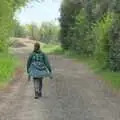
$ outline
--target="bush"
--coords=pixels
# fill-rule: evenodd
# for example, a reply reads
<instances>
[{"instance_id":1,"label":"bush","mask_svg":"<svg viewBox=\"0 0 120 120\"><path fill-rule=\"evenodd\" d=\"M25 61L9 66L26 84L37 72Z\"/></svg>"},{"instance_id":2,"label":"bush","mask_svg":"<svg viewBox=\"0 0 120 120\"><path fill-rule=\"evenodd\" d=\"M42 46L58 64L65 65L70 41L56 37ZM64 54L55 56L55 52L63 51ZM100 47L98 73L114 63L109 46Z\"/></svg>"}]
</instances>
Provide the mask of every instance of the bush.
<instances>
[{"instance_id":1,"label":"bush","mask_svg":"<svg viewBox=\"0 0 120 120\"><path fill-rule=\"evenodd\" d=\"M110 69L114 71L120 71L120 15L116 14L114 18L114 20L112 28L110 31L110 47L109 56L110 60L109 58Z\"/></svg>"},{"instance_id":2,"label":"bush","mask_svg":"<svg viewBox=\"0 0 120 120\"><path fill-rule=\"evenodd\" d=\"M0 55L0 85L2 85L8 83L11 79L11 77L14 71L17 64L16 61L15 57L14 57L10 55L7 54L9 53L3 53L1 54Z\"/></svg>"},{"instance_id":3,"label":"bush","mask_svg":"<svg viewBox=\"0 0 120 120\"><path fill-rule=\"evenodd\" d=\"M105 68L108 67L109 63L109 46L110 48L109 41L109 34L111 27L112 29L113 18L113 14L109 13L106 15L105 15L103 19L97 22L93 29L93 31L94 37L93 35L95 42L95 50L94 54L96 59L99 65L100 63L101 67L101 68Z\"/></svg>"}]
</instances>

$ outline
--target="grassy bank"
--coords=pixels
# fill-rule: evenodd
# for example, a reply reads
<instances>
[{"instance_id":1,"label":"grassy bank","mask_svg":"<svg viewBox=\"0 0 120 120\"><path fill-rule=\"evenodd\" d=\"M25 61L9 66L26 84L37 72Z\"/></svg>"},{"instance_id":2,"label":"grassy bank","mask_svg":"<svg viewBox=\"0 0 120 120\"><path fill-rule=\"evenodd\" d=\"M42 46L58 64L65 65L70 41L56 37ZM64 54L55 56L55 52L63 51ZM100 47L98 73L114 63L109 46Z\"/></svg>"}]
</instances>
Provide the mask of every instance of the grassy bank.
<instances>
[{"instance_id":1,"label":"grassy bank","mask_svg":"<svg viewBox=\"0 0 120 120\"><path fill-rule=\"evenodd\" d=\"M9 53L0 53L0 87L2 87L8 84L12 78L13 73L18 63L16 62L17 60L17 58L13 57L14 56L7 54Z\"/></svg>"},{"instance_id":2,"label":"grassy bank","mask_svg":"<svg viewBox=\"0 0 120 120\"><path fill-rule=\"evenodd\" d=\"M94 72L102 77L104 78L102 79L106 80L104 81L114 88L118 90L119 88L120 90L120 73L118 72L113 72L109 70L104 70L100 69L101 67L101 66L97 64L94 58L90 57L81 56L73 52L69 51L65 51L58 45L45 45L44 47L43 45L43 50L48 53L53 54L60 54L65 56L66 57L77 60L78 61L84 62L83 63L88 65L90 69L92 69Z\"/></svg>"}]
</instances>

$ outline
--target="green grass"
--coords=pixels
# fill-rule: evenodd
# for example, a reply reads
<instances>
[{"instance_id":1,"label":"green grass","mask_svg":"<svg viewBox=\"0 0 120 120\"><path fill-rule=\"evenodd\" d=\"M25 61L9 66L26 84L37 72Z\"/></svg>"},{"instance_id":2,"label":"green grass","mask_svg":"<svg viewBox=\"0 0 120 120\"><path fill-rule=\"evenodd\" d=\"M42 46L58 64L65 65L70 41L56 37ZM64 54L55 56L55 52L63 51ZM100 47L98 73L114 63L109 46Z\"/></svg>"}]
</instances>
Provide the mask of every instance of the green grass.
<instances>
[{"instance_id":1,"label":"green grass","mask_svg":"<svg viewBox=\"0 0 120 120\"><path fill-rule=\"evenodd\" d=\"M44 44L43 46L42 44L42 49L45 53L52 54L63 54L64 52L62 48L61 49L60 45L48 44Z\"/></svg>"},{"instance_id":2,"label":"green grass","mask_svg":"<svg viewBox=\"0 0 120 120\"><path fill-rule=\"evenodd\" d=\"M107 83L117 90L120 90L120 73L118 72L112 72L108 70L104 71L102 71L99 73L102 77L103 75L103 77Z\"/></svg>"},{"instance_id":3,"label":"green grass","mask_svg":"<svg viewBox=\"0 0 120 120\"><path fill-rule=\"evenodd\" d=\"M0 87L2 87L6 85L11 81L13 73L18 63L17 60L17 58L13 57L14 56L7 54L9 53L1 53L0 56Z\"/></svg>"},{"instance_id":4,"label":"green grass","mask_svg":"<svg viewBox=\"0 0 120 120\"><path fill-rule=\"evenodd\" d=\"M105 82L113 88L117 90L120 90L120 72L113 72L108 69L101 69L101 66L98 64L96 62L93 58L89 58L87 59L86 57L85 63L87 63L89 67L90 68L97 74L102 77Z\"/></svg>"}]
</instances>

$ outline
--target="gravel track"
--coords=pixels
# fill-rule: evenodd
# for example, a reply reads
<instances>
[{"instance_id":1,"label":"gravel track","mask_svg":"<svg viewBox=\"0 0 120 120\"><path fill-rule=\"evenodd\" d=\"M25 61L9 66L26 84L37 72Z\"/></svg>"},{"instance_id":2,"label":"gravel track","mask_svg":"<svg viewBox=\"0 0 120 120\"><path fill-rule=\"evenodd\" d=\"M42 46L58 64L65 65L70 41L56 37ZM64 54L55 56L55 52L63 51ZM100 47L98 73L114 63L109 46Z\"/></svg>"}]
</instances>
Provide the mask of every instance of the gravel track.
<instances>
[{"instance_id":1,"label":"gravel track","mask_svg":"<svg viewBox=\"0 0 120 120\"><path fill-rule=\"evenodd\" d=\"M26 73L21 75L19 82L16 83L13 88L11 92L6 94L1 92L0 105L0 120L120 120L120 98L116 96L113 95L110 91L98 77L84 65L82 63L59 56L52 55L50 58L54 72L54 80L44 79L43 97L41 99L35 100L34 98L34 94L32 81L28 82L27 79ZM28 54L28 50L21 48L21 51L19 48L17 55L25 61ZM2 96L7 96L3 98Z\"/></svg>"}]
</instances>

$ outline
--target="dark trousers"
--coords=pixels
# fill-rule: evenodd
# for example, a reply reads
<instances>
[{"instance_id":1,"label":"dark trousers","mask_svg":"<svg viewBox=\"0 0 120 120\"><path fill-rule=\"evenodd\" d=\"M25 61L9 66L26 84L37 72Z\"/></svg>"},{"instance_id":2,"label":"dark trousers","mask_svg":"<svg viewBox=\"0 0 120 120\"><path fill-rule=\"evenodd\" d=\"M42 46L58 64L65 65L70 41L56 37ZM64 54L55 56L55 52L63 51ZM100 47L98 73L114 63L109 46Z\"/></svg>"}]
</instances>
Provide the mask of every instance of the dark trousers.
<instances>
[{"instance_id":1,"label":"dark trousers","mask_svg":"<svg viewBox=\"0 0 120 120\"><path fill-rule=\"evenodd\" d=\"M34 87L35 93L37 92L38 93L42 93L43 80L43 78L35 78L33 79L34 83Z\"/></svg>"}]
</instances>

